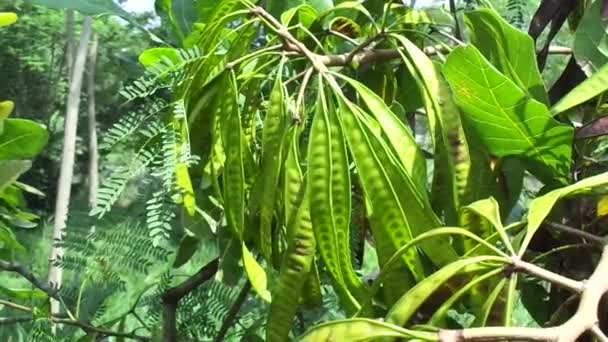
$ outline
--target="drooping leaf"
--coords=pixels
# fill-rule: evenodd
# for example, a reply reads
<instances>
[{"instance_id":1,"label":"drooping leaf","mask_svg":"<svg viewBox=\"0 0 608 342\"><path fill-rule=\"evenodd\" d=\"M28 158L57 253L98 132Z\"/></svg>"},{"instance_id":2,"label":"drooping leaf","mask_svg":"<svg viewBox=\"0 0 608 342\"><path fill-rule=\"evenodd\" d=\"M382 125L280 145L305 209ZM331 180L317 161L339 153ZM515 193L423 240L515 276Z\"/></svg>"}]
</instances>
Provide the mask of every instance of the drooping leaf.
<instances>
[{"instance_id":1,"label":"drooping leaf","mask_svg":"<svg viewBox=\"0 0 608 342\"><path fill-rule=\"evenodd\" d=\"M589 78L581 83L567 94L556 104L551 109L552 115L558 115L565 112L602 94L608 90L608 63L603 66Z\"/></svg>"},{"instance_id":2,"label":"drooping leaf","mask_svg":"<svg viewBox=\"0 0 608 342\"><path fill-rule=\"evenodd\" d=\"M405 126L402 122L385 103L381 98L372 92L365 85L350 78L338 75L354 87L361 97L362 100L369 109L371 114L377 119L379 124L387 139L403 166L421 194L426 192L426 162L422 153L416 143L415 139L410 131Z\"/></svg>"},{"instance_id":3,"label":"drooping leaf","mask_svg":"<svg viewBox=\"0 0 608 342\"><path fill-rule=\"evenodd\" d=\"M180 243L174 262L173 267L178 268L182 266L188 262L196 252L202 242L196 237L187 235L186 234Z\"/></svg>"},{"instance_id":4,"label":"drooping leaf","mask_svg":"<svg viewBox=\"0 0 608 342\"><path fill-rule=\"evenodd\" d=\"M422 304L453 276L457 274L464 274L483 270L488 267L481 265L483 262L492 260L497 261L502 260L489 256L481 256L472 258L462 259L445 266L420 282L414 287L405 293L388 312L385 318L385 322L401 326L405 325L411 318Z\"/></svg>"},{"instance_id":5,"label":"drooping leaf","mask_svg":"<svg viewBox=\"0 0 608 342\"><path fill-rule=\"evenodd\" d=\"M14 108L14 103L11 101L3 101L1 102L0 103L0 120L3 120L7 118L12 112Z\"/></svg>"},{"instance_id":6,"label":"drooping leaf","mask_svg":"<svg viewBox=\"0 0 608 342\"><path fill-rule=\"evenodd\" d=\"M426 196L418 192L415 184L403 167L392 150L381 138L381 131L375 128L373 119L359 107L345 98L335 80L330 79L330 83L338 100L340 113L340 118L357 171L366 197L369 216L381 264L387 261L397 249L406 244L414 237L440 225L438 219L431 210ZM446 239L438 239L423 242L421 247L434 264L439 266L444 265L457 258L455 252ZM409 251L403 257L404 264L409 267L409 272L417 279L423 279L423 271L416 251ZM394 290L392 298L402 290L404 278L408 276L407 270L392 272L395 277L386 281L386 289Z\"/></svg>"},{"instance_id":7,"label":"drooping leaf","mask_svg":"<svg viewBox=\"0 0 608 342\"><path fill-rule=\"evenodd\" d=\"M423 332L406 330L396 325L388 324L377 320L361 318L354 318L345 320L329 322L315 326L297 340L301 342L344 341L369 341L387 337L410 339L415 339L419 338L432 340L437 336L433 333L427 333Z\"/></svg>"},{"instance_id":8,"label":"drooping leaf","mask_svg":"<svg viewBox=\"0 0 608 342\"><path fill-rule=\"evenodd\" d=\"M593 72L597 71L608 62L608 20L602 19L602 12L603 0L595 0L592 5L588 7L584 16L579 24L575 34L574 47L574 54L579 63L583 63L588 62Z\"/></svg>"},{"instance_id":9,"label":"drooping leaf","mask_svg":"<svg viewBox=\"0 0 608 342\"><path fill-rule=\"evenodd\" d=\"M272 226L275 208L277 188L279 181L279 177L283 162L282 158L283 154L282 148L287 131L288 125L288 114L286 110L285 97L283 86L282 73L282 65L278 70L276 78L270 96L268 109L264 121L264 127L262 139L262 149L261 168L260 173L257 179L259 192L255 201L259 202L260 230L260 242L263 255L269 260L271 259L272 231Z\"/></svg>"},{"instance_id":10,"label":"drooping leaf","mask_svg":"<svg viewBox=\"0 0 608 342\"><path fill-rule=\"evenodd\" d=\"M16 22L18 18L16 14L11 12L0 12L0 27L2 27L10 25Z\"/></svg>"},{"instance_id":11,"label":"drooping leaf","mask_svg":"<svg viewBox=\"0 0 608 342\"><path fill-rule=\"evenodd\" d=\"M8 160L4 161L0 161L0 193L8 186L12 184L17 180L20 175L30 169L32 162L28 160Z\"/></svg>"},{"instance_id":12,"label":"drooping leaf","mask_svg":"<svg viewBox=\"0 0 608 342\"><path fill-rule=\"evenodd\" d=\"M288 246L282 262L279 280L273 292L269 318L267 325L267 340L281 342L287 340L293 324L302 290L310 273L316 247L316 243L310 215L310 210L307 196L304 197L288 233Z\"/></svg>"},{"instance_id":13,"label":"drooping leaf","mask_svg":"<svg viewBox=\"0 0 608 342\"><path fill-rule=\"evenodd\" d=\"M472 43L477 47L484 57L488 60L503 74L524 91L529 94L537 101L547 105L548 99L546 90L536 62L536 52L533 40L530 36L508 24L497 12L489 9L482 9L474 11L467 12L465 16L468 24L472 31Z\"/></svg>"},{"instance_id":14,"label":"drooping leaf","mask_svg":"<svg viewBox=\"0 0 608 342\"><path fill-rule=\"evenodd\" d=\"M32 121L21 119L7 119L3 121L4 127L3 133L0 136L0 160L20 160L33 159L43 150L47 143L48 139L48 132L44 127Z\"/></svg>"},{"instance_id":15,"label":"drooping leaf","mask_svg":"<svg viewBox=\"0 0 608 342\"><path fill-rule=\"evenodd\" d=\"M15 252L24 252L26 251L25 247L21 244L19 242L14 234L8 227L4 226L4 224L0 224L0 253L8 253L8 255L12 255Z\"/></svg>"},{"instance_id":16,"label":"drooping leaf","mask_svg":"<svg viewBox=\"0 0 608 342\"><path fill-rule=\"evenodd\" d=\"M532 238L544 220L549 214L557 202L561 199L568 197L598 193L603 194L608 193L608 172L599 175L587 178L576 183L550 192L533 200L530 204L527 220L528 221L526 234L519 251L520 257L525 252Z\"/></svg>"},{"instance_id":17,"label":"drooping leaf","mask_svg":"<svg viewBox=\"0 0 608 342\"><path fill-rule=\"evenodd\" d=\"M248 278L251 283L252 287L258 295L265 301L271 303L271 294L268 288L268 280L266 272L249 250L243 242L242 247L242 252L243 264Z\"/></svg>"},{"instance_id":18,"label":"drooping leaf","mask_svg":"<svg viewBox=\"0 0 608 342\"><path fill-rule=\"evenodd\" d=\"M309 196L311 209L311 217L320 255L330 274L337 293L348 312L355 312L360 308L359 301L365 297L363 285L355 273L351 261L350 244L351 192L351 183L348 158L343 128L340 124L333 103L329 102L322 87L320 87L314 119L312 124L308 155L309 168L308 175Z\"/></svg>"},{"instance_id":19,"label":"drooping leaf","mask_svg":"<svg viewBox=\"0 0 608 342\"><path fill-rule=\"evenodd\" d=\"M462 216L467 216L473 213L492 225L501 238L503 243L512 255L515 253L501 221L499 205L493 197L487 199L474 202L463 208L462 212ZM482 238L487 238L493 233L490 231L474 231L472 232ZM485 225L481 224L484 228Z\"/></svg>"},{"instance_id":20,"label":"drooping leaf","mask_svg":"<svg viewBox=\"0 0 608 342\"><path fill-rule=\"evenodd\" d=\"M448 316L449 310L463 297L469 292L473 292L476 287L481 285L487 280L500 274L503 270L499 268L486 273L475 278L463 286L438 308L433 315L429 323L430 325L435 326L440 326L445 325L445 321Z\"/></svg>"},{"instance_id":21,"label":"drooping leaf","mask_svg":"<svg viewBox=\"0 0 608 342\"><path fill-rule=\"evenodd\" d=\"M245 232L245 167L244 162L245 156L243 140L242 127L240 117L240 110L236 99L238 95L235 84L228 82L220 109L222 117L222 139L226 156L223 179L224 183L223 195L227 221L235 236L241 238Z\"/></svg>"},{"instance_id":22,"label":"drooping leaf","mask_svg":"<svg viewBox=\"0 0 608 342\"><path fill-rule=\"evenodd\" d=\"M421 92L428 119L435 152L434 176L432 194L432 203L438 212L442 213L448 225L456 223L457 212L460 207L472 200L471 195L476 192L475 188L484 185L479 183L479 179L473 181L471 169L472 157L461 121L459 109L454 101L451 91L439 68L413 43L401 36L393 35L404 48L403 60L414 75Z\"/></svg>"},{"instance_id":23,"label":"drooping leaf","mask_svg":"<svg viewBox=\"0 0 608 342\"><path fill-rule=\"evenodd\" d=\"M464 118L475 131L491 154L501 157L508 156L517 156L525 160L530 171L544 182L550 184L557 180L562 183L566 182L570 175L570 162L574 129L553 119L545 105L531 98L514 83L492 67L479 51L473 46L456 48L449 56L444 68L444 72L456 96L456 102L465 112Z\"/></svg>"}]
</instances>

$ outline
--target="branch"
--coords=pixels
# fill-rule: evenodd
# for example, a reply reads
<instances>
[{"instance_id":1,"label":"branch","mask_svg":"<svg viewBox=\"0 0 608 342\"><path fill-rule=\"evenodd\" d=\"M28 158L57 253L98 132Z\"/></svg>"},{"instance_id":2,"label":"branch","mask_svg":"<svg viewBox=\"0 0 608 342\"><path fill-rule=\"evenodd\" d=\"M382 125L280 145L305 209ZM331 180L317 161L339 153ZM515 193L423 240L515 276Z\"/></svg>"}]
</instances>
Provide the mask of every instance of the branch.
<instances>
[{"instance_id":1,"label":"branch","mask_svg":"<svg viewBox=\"0 0 608 342\"><path fill-rule=\"evenodd\" d=\"M247 278L246 281L237 298L231 307L228 313L226 318L223 322L214 341L219 342L224 341L225 336L228 331L232 325L234 320L241 308L244 303L251 288L251 284Z\"/></svg>"},{"instance_id":2,"label":"branch","mask_svg":"<svg viewBox=\"0 0 608 342\"><path fill-rule=\"evenodd\" d=\"M518 257L514 257L511 259L511 263L515 270L522 271L529 274L550 282L551 283L563 287L572 291L579 294L583 292L585 288L585 284L581 281L577 281L561 275L550 271L543 268L530 263L526 262L522 260Z\"/></svg>"},{"instance_id":3,"label":"branch","mask_svg":"<svg viewBox=\"0 0 608 342\"><path fill-rule=\"evenodd\" d=\"M8 325L22 323L30 322L32 320L32 316L26 316L6 317L1 317L0 320L0 325Z\"/></svg>"},{"instance_id":4,"label":"branch","mask_svg":"<svg viewBox=\"0 0 608 342\"><path fill-rule=\"evenodd\" d=\"M401 58L400 50L395 49L371 49L367 50L363 50L352 56L350 52L348 53L332 55L316 55L319 61L329 67L334 66L363 65L387 62L391 60ZM423 49L427 56L433 56L442 53L446 54L450 52L447 47L436 45L438 46L428 46ZM549 54L562 55L568 55L572 54L572 49L567 47L557 46L551 46L549 49Z\"/></svg>"},{"instance_id":5,"label":"branch","mask_svg":"<svg viewBox=\"0 0 608 342\"><path fill-rule=\"evenodd\" d=\"M218 257L216 258L201 268L200 270L178 286L171 288L164 292L161 296L163 304L163 341L169 342L173 342L177 341L177 309L179 301L184 297L206 281L212 278L217 272L219 265Z\"/></svg>"},{"instance_id":6,"label":"branch","mask_svg":"<svg viewBox=\"0 0 608 342\"><path fill-rule=\"evenodd\" d=\"M52 286L48 283L39 279L33 272L27 269L23 266L19 264L0 260L0 270L3 270L16 273L20 275L30 282L34 286L47 294L51 298L59 299L58 290Z\"/></svg>"},{"instance_id":7,"label":"branch","mask_svg":"<svg viewBox=\"0 0 608 342\"><path fill-rule=\"evenodd\" d=\"M272 27L283 42L283 49L288 52L296 53L309 59L317 72L322 73L326 71L328 67L336 66L361 65L386 62L395 59L401 58L400 50L395 49L367 49L374 41L383 37L383 35L379 35L371 38L347 53L331 55L323 55L315 53L310 50L290 33L288 28L283 25L263 8L259 6L251 9L252 12ZM437 45L424 48L424 52L430 57L439 53L450 53L446 47ZM572 49L560 46L550 46L548 52L549 54L572 55Z\"/></svg>"},{"instance_id":8,"label":"branch","mask_svg":"<svg viewBox=\"0 0 608 342\"><path fill-rule=\"evenodd\" d=\"M504 341L508 340L529 341L574 342L585 332L591 332L601 341L606 341L606 335L598 328L598 309L601 298L608 290L608 254L608 246L604 246L602 255L596 269L588 280L583 283L580 302L576 313L566 322L556 327L547 328L490 327L455 330L440 330L438 337L440 342L496 341Z\"/></svg>"},{"instance_id":9,"label":"branch","mask_svg":"<svg viewBox=\"0 0 608 342\"><path fill-rule=\"evenodd\" d=\"M97 327L85 322L59 316L60 315L52 315L50 318L53 323L69 325L78 327L88 333L93 333L105 336L110 336L126 338L141 341L150 341L151 338L131 333L124 333ZM0 304L22 312L33 313L33 309L8 301L0 300ZM24 321L25 317L21 317L19 321ZM32 320L31 316L28 320ZM17 323L16 321L11 323Z\"/></svg>"},{"instance_id":10,"label":"branch","mask_svg":"<svg viewBox=\"0 0 608 342\"><path fill-rule=\"evenodd\" d=\"M602 247L605 245L605 240L604 238L584 231L576 228L553 222L545 222L543 225L553 230L566 234L581 238L586 240L589 242Z\"/></svg>"}]
</instances>

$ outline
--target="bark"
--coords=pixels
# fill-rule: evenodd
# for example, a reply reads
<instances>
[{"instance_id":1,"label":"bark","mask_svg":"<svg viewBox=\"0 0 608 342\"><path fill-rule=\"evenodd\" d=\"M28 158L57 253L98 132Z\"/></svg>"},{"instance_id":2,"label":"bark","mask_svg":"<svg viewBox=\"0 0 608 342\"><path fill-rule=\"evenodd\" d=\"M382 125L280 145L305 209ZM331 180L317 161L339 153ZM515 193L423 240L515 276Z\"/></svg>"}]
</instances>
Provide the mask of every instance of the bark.
<instances>
[{"instance_id":1,"label":"bark","mask_svg":"<svg viewBox=\"0 0 608 342\"><path fill-rule=\"evenodd\" d=\"M67 218L71 192L71 185L73 174L78 117L80 98L88 45L91 34L92 18L86 16L82 29L79 45L74 62L67 103L64 134L64 143L62 151L62 158L55 207L53 238L53 242L60 240L64 231ZM54 265L57 258L62 255L62 249L54 245L51 250L49 274L49 282L56 287L60 287L62 278L62 269ZM56 301L51 301L51 310L54 315L59 312L59 303Z\"/></svg>"},{"instance_id":2,"label":"bark","mask_svg":"<svg viewBox=\"0 0 608 342\"><path fill-rule=\"evenodd\" d=\"M92 43L90 48L88 57L89 63L87 76L88 108L88 120L89 142L89 203L91 208L95 207L98 188L99 186L99 162L98 143L97 130L96 113L95 90L95 73L97 57L98 42L98 38L97 34L93 34Z\"/></svg>"},{"instance_id":3,"label":"bark","mask_svg":"<svg viewBox=\"0 0 608 342\"><path fill-rule=\"evenodd\" d=\"M66 10L66 43L65 58L66 74L68 81L71 80L73 69L75 50L75 15L73 10Z\"/></svg>"}]
</instances>

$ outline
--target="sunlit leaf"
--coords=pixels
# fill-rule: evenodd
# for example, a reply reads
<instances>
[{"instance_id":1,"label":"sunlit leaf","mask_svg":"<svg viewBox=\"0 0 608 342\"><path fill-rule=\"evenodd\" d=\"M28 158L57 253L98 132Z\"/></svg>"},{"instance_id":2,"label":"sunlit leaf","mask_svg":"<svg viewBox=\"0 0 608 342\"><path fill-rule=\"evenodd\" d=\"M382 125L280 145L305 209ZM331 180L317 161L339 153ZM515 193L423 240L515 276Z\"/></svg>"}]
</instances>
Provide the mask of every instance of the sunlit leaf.
<instances>
[{"instance_id":1,"label":"sunlit leaf","mask_svg":"<svg viewBox=\"0 0 608 342\"><path fill-rule=\"evenodd\" d=\"M242 254L243 262L248 278L251 283L252 287L258 295L261 298L267 302L271 302L271 294L268 288L268 281L267 277L266 272L256 259L251 253L244 243L242 245Z\"/></svg>"},{"instance_id":2,"label":"sunlit leaf","mask_svg":"<svg viewBox=\"0 0 608 342\"><path fill-rule=\"evenodd\" d=\"M597 71L608 62L608 20L602 17L602 9L604 4L604 0L595 0L592 5L588 7L584 16L579 24L575 34L574 45L574 53L579 63L589 62L593 71Z\"/></svg>"},{"instance_id":3,"label":"sunlit leaf","mask_svg":"<svg viewBox=\"0 0 608 342\"><path fill-rule=\"evenodd\" d=\"M527 217L528 222L527 227L527 232L519 251L519 256L524 254L531 240L542 223L549 214L557 202L561 199L574 196L592 194L603 194L608 193L608 172L599 175L587 178L576 183L550 192L533 200L530 204L529 211Z\"/></svg>"},{"instance_id":4,"label":"sunlit leaf","mask_svg":"<svg viewBox=\"0 0 608 342\"><path fill-rule=\"evenodd\" d=\"M310 330L297 340L301 342L348 341L369 341L384 337L405 338L428 338L433 339L436 334L407 330L395 325L385 323L378 320L359 318L330 322L319 325Z\"/></svg>"},{"instance_id":5,"label":"sunlit leaf","mask_svg":"<svg viewBox=\"0 0 608 342\"><path fill-rule=\"evenodd\" d=\"M457 103L465 112L464 118L484 143L491 154L501 157L508 156L517 156L524 159L530 171L545 183L552 183L558 180L564 184L570 176L570 162L574 129L553 119L545 105L531 98L511 81L491 66L478 50L472 46L456 48L449 56L443 70L455 93Z\"/></svg>"}]
</instances>

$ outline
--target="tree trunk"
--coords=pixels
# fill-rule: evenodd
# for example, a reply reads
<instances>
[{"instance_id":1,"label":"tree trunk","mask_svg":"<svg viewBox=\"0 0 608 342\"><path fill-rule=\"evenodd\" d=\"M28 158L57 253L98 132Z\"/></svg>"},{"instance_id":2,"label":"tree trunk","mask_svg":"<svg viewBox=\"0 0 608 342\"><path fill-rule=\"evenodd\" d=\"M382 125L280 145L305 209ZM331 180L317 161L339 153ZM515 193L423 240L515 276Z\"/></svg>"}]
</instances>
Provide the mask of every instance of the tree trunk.
<instances>
[{"instance_id":1,"label":"tree trunk","mask_svg":"<svg viewBox=\"0 0 608 342\"><path fill-rule=\"evenodd\" d=\"M73 69L75 49L75 15L73 10L66 10L66 44L65 57L66 75L69 83L70 79L71 80Z\"/></svg>"},{"instance_id":2,"label":"tree trunk","mask_svg":"<svg viewBox=\"0 0 608 342\"><path fill-rule=\"evenodd\" d=\"M85 65L88 45L91 33L92 17L85 17L79 45L73 67L72 79L71 77L66 111L64 135L64 143L62 151L62 160L58 185L55 207L53 238L53 243L61 239L66 223L70 199L74 163L78 116L83 76ZM51 250L49 276L49 282L57 287L61 287L62 275L62 269L54 265L55 261L62 255L62 249L54 245ZM59 303L53 300L51 303L51 312L56 315L59 311Z\"/></svg>"},{"instance_id":3,"label":"tree trunk","mask_svg":"<svg viewBox=\"0 0 608 342\"><path fill-rule=\"evenodd\" d=\"M88 119L89 141L89 203L91 208L94 208L96 204L97 191L99 186L99 177L98 160L99 162L98 145L95 100L95 72L97 56L98 42L98 36L94 32L92 40L92 44L89 51L88 81L87 85L88 97Z\"/></svg>"}]
</instances>

